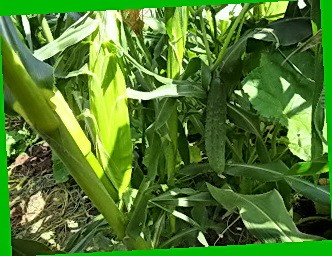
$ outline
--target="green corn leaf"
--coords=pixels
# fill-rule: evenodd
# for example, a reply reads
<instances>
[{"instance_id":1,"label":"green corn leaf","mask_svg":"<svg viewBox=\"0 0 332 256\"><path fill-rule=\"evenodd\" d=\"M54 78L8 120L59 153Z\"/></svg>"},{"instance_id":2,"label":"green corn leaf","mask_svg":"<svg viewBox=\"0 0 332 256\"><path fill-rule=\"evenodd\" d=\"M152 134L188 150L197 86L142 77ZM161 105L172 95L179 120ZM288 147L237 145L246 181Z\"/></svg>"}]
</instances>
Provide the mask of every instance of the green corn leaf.
<instances>
[{"instance_id":1,"label":"green corn leaf","mask_svg":"<svg viewBox=\"0 0 332 256\"><path fill-rule=\"evenodd\" d=\"M188 229L187 229L178 233L168 240L159 246L161 248L169 248L172 244L176 243L181 240L185 237L189 236L190 235L194 235L192 234L198 233L199 229L196 227Z\"/></svg>"},{"instance_id":2,"label":"green corn leaf","mask_svg":"<svg viewBox=\"0 0 332 256\"><path fill-rule=\"evenodd\" d=\"M140 71L143 73L144 73L153 77L158 81L164 84L170 84L172 83L172 79L161 76L145 68L140 64L124 50L122 46L116 43L117 47L122 50L122 52L124 55L130 62L132 64Z\"/></svg>"},{"instance_id":3,"label":"green corn leaf","mask_svg":"<svg viewBox=\"0 0 332 256\"><path fill-rule=\"evenodd\" d=\"M147 167L148 171L148 175L149 180L154 180L156 176L158 173L158 166L160 162L161 154L160 147L161 149L162 143L160 136L156 132L152 132L154 133L151 135L151 139L149 140L151 144L150 145L146 150L143 162L143 164Z\"/></svg>"},{"instance_id":4,"label":"green corn leaf","mask_svg":"<svg viewBox=\"0 0 332 256\"><path fill-rule=\"evenodd\" d=\"M167 65L167 76L170 78L175 78L180 75L180 73L182 70L182 60L184 55L186 40L187 29L188 23L188 7L178 7L176 8L165 8L165 18L166 28L167 34L169 38L168 43L169 45Z\"/></svg>"},{"instance_id":5,"label":"green corn leaf","mask_svg":"<svg viewBox=\"0 0 332 256\"><path fill-rule=\"evenodd\" d=\"M192 76L193 75L197 72L198 72L201 66L201 62L203 61L197 57L190 59L189 62L186 67L184 71L181 75L181 80L185 80Z\"/></svg>"},{"instance_id":6,"label":"green corn leaf","mask_svg":"<svg viewBox=\"0 0 332 256\"><path fill-rule=\"evenodd\" d=\"M133 210L130 214L130 220L127 226L126 231L127 235L134 239L137 239L140 235L144 228L146 224L145 224L147 217L147 208L148 202L151 196L146 190L147 190L150 184L150 182L145 180L144 179L139 189L133 205Z\"/></svg>"},{"instance_id":7,"label":"green corn leaf","mask_svg":"<svg viewBox=\"0 0 332 256\"><path fill-rule=\"evenodd\" d=\"M178 7L174 8L165 8L165 19L166 31L168 38L167 67L167 78L172 79L177 79L180 75L183 69L182 64L185 50L185 46L187 37L188 15L189 12L187 7ZM176 99L168 98L160 101L161 108L158 108L157 115L159 120L163 120L163 122L156 123L156 129L161 128L161 124L165 122L166 126L164 128L167 135L168 139L164 141L162 146L164 155L168 184L174 184L174 178L178 152L178 122L177 103ZM165 106L169 106L169 110L167 116L161 113L165 113L164 108Z\"/></svg>"},{"instance_id":8,"label":"green corn leaf","mask_svg":"<svg viewBox=\"0 0 332 256\"><path fill-rule=\"evenodd\" d=\"M255 195L244 195L233 192L231 189L219 189L209 184L207 184L209 190L214 199L228 210L233 210L237 208L242 219L247 229L260 240L264 242L274 242L278 241L287 242L298 242L320 240L324 240L323 238L316 236L306 234L299 231L295 225L291 217L284 206L283 200L279 193L275 190L263 194Z\"/></svg>"},{"instance_id":9,"label":"green corn leaf","mask_svg":"<svg viewBox=\"0 0 332 256\"><path fill-rule=\"evenodd\" d=\"M154 90L149 92L138 91L133 89L129 88L126 89L127 97L132 99L145 100L149 100L162 98L173 97L189 97L202 98L206 98L206 93L201 87L201 86L191 83L183 83L183 82L176 84L175 80L173 84L168 84L161 86Z\"/></svg>"},{"instance_id":10,"label":"green corn leaf","mask_svg":"<svg viewBox=\"0 0 332 256\"><path fill-rule=\"evenodd\" d=\"M204 205L215 205L215 203L208 192L201 192L193 195L190 195L186 197L177 197L170 195L167 197L165 196L153 198L154 199L150 201L156 202L162 205L167 205L181 207L191 207L199 205L201 206Z\"/></svg>"},{"instance_id":11,"label":"green corn leaf","mask_svg":"<svg viewBox=\"0 0 332 256\"><path fill-rule=\"evenodd\" d=\"M100 219L97 217L94 221L84 226L81 230L70 237L68 242L66 245L65 251L69 253L81 252L85 250L88 246L89 244L94 238L98 232L100 227L108 225L107 224L107 223L104 219Z\"/></svg>"},{"instance_id":12,"label":"green corn leaf","mask_svg":"<svg viewBox=\"0 0 332 256\"><path fill-rule=\"evenodd\" d=\"M175 217L180 219L190 224L199 229L202 229L200 225L195 221L191 218L184 214L178 211L173 209L173 207L168 208L161 205L157 203L150 201L152 205L154 205L158 207L168 213Z\"/></svg>"},{"instance_id":13,"label":"green corn leaf","mask_svg":"<svg viewBox=\"0 0 332 256\"><path fill-rule=\"evenodd\" d=\"M89 17L88 18L89 14L87 14L81 18L73 24L64 32L58 38L34 52L34 56L38 59L42 61L50 58L69 47L75 44L81 42L85 38L92 34L96 30L98 26L98 22L95 20Z\"/></svg>"},{"instance_id":14,"label":"green corn leaf","mask_svg":"<svg viewBox=\"0 0 332 256\"><path fill-rule=\"evenodd\" d=\"M227 175L241 176L262 181L267 182L274 182L282 180L286 181L292 189L299 193L316 202L326 205L331 205L330 193L327 187L316 185L302 178L295 176L288 176L287 174L289 169L282 161L275 162L266 164L247 165L249 164L229 164L225 171Z\"/></svg>"}]
</instances>

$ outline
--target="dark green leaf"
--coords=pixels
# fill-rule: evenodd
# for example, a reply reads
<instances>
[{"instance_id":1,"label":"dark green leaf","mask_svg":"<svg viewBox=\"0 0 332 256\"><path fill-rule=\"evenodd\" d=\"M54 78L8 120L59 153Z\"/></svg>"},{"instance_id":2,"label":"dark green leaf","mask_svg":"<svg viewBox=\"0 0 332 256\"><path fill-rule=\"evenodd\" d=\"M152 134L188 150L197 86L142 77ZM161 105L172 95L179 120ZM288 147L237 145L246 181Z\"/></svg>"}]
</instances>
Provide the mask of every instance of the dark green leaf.
<instances>
[{"instance_id":1,"label":"dark green leaf","mask_svg":"<svg viewBox=\"0 0 332 256\"><path fill-rule=\"evenodd\" d=\"M67 181L68 181L70 174L66 167L61 160L56 154L55 152L52 152L52 157L53 167L52 165L54 179L55 179L57 183L63 183Z\"/></svg>"},{"instance_id":2,"label":"dark green leaf","mask_svg":"<svg viewBox=\"0 0 332 256\"><path fill-rule=\"evenodd\" d=\"M11 240L12 248L12 255L15 256L28 256L47 255L64 254L64 252L58 251L53 251L43 244L36 241L31 240L19 239L13 239Z\"/></svg>"},{"instance_id":3,"label":"dark green leaf","mask_svg":"<svg viewBox=\"0 0 332 256\"><path fill-rule=\"evenodd\" d=\"M190 60L185 70L181 76L181 80L185 80L187 79L198 71L200 71L199 70L201 66L201 59L200 59L197 57L191 59Z\"/></svg>"},{"instance_id":4,"label":"dark green leaf","mask_svg":"<svg viewBox=\"0 0 332 256\"><path fill-rule=\"evenodd\" d=\"M281 19L277 21L270 23L268 27L272 28L274 33L277 37L281 46L287 46L295 44L300 42L312 36L312 33L311 22L309 18L301 17L299 18L291 18ZM296 31L296 33L293 32Z\"/></svg>"}]
</instances>

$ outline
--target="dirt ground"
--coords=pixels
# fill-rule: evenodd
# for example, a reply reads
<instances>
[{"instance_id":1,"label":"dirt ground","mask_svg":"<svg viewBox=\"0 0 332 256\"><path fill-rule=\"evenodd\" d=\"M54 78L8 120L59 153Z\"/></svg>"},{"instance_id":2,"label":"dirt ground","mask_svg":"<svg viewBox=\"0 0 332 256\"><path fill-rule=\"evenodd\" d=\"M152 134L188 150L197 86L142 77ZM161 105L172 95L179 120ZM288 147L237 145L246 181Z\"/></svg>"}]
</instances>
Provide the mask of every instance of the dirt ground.
<instances>
[{"instance_id":1,"label":"dirt ground","mask_svg":"<svg viewBox=\"0 0 332 256\"><path fill-rule=\"evenodd\" d=\"M17 157L13 163L8 167L9 175L10 205L10 216L12 236L18 238L33 239L41 242L55 249L59 250L63 249L70 236L77 231L84 225L91 221L98 213L89 200L74 181L58 184L53 177L52 168L51 151L47 144L43 143L31 147L26 154Z\"/></svg>"},{"instance_id":2,"label":"dirt ground","mask_svg":"<svg viewBox=\"0 0 332 256\"><path fill-rule=\"evenodd\" d=\"M91 222L99 213L75 182L74 180L57 184L53 176L51 150L46 143L43 143L30 147L25 154L17 157L13 163L9 165L10 215L12 236L16 238L32 239L41 242L55 250L63 250L66 246L69 238L87 224ZM225 236L220 236L213 234L208 235L208 240L214 245L244 244L255 241L245 229L241 220L237 220L237 223L230 228ZM104 244L112 241L105 241L105 236L97 236L98 239L94 240L88 249L90 251L96 251L103 247L106 251ZM232 223L235 219L229 218L228 224Z\"/></svg>"}]
</instances>

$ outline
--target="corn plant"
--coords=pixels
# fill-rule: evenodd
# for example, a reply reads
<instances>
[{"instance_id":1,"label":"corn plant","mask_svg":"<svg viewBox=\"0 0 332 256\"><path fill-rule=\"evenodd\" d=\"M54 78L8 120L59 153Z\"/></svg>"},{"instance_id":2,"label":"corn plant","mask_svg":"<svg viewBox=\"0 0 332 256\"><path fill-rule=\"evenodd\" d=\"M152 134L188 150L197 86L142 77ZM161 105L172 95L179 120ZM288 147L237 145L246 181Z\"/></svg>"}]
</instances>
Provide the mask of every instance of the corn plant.
<instances>
[{"instance_id":1,"label":"corn plant","mask_svg":"<svg viewBox=\"0 0 332 256\"><path fill-rule=\"evenodd\" d=\"M22 35L13 22L19 23L20 18L1 17L1 25L5 102L7 110L20 115L45 139L76 181L99 210L117 238L128 249L146 249L198 245L209 246L208 235L211 230L221 236L229 230L219 220L234 214L258 240L265 242L287 242L325 239L315 234L307 234L299 230L290 215L294 194L300 194L315 202L320 207L331 207L327 186L319 184L320 178L328 173L324 89L323 85L321 35L319 16L314 3L303 15L293 11L293 3L243 4L238 14L231 19L221 20L216 17L228 5L214 6L165 8L153 9L154 13L145 19L141 19L139 10L92 12L83 14L71 13L58 16L55 26L42 15L38 19L46 39L38 45L27 39L30 50L22 41ZM81 242L76 247L71 241L66 250L72 252L85 248ZM93 234L97 227L93 224L88 229ZM311 70L309 63L315 63L315 70ZM298 35L293 30L302 31Z\"/></svg>"}]
</instances>

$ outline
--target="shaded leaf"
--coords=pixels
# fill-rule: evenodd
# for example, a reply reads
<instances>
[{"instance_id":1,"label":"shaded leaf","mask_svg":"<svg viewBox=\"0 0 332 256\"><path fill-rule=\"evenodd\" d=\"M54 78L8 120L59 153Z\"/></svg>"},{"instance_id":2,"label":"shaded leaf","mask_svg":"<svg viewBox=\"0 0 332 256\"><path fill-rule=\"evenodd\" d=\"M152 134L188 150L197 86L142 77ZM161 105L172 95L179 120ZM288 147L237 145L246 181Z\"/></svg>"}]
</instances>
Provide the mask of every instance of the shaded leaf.
<instances>
[{"instance_id":1,"label":"shaded leaf","mask_svg":"<svg viewBox=\"0 0 332 256\"><path fill-rule=\"evenodd\" d=\"M67 181L68 181L70 174L68 170L61 160L56 154L55 152L52 152L52 160L53 164L52 166L54 179L55 179L57 183L63 183Z\"/></svg>"},{"instance_id":2,"label":"shaded leaf","mask_svg":"<svg viewBox=\"0 0 332 256\"><path fill-rule=\"evenodd\" d=\"M330 186L328 185L323 186L317 185L305 180L306 179L301 179L294 176L288 176L284 178L287 183L296 191L306 197L314 201L324 205L329 205L331 204L330 191Z\"/></svg>"},{"instance_id":3,"label":"shaded leaf","mask_svg":"<svg viewBox=\"0 0 332 256\"><path fill-rule=\"evenodd\" d=\"M298 43L306 39L311 36L312 36L312 33L311 22L309 18L301 17L297 18L289 18L281 19L277 21L273 22L272 22L267 26L273 29L273 32L277 37L281 46L287 46ZM296 31L296 33L293 32Z\"/></svg>"},{"instance_id":4,"label":"shaded leaf","mask_svg":"<svg viewBox=\"0 0 332 256\"><path fill-rule=\"evenodd\" d=\"M227 168L225 170L225 174L231 175L234 176L241 176L262 181L269 182L282 180L284 176L283 175L287 170L288 172L288 168L283 162L279 161L280 162L276 162L264 164L251 165L245 164L229 164Z\"/></svg>"},{"instance_id":5,"label":"shaded leaf","mask_svg":"<svg viewBox=\"0 0 332 256\"><path fill-rule=\"evenodd\" d=\"M64 252L58 251L53 251L43 244L36 241L31 240L19 239L11 239L12 250L13 256L29 256L46 255L65 254Z\"/></svg>"}]
</instances>

